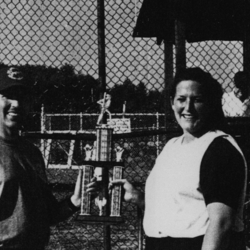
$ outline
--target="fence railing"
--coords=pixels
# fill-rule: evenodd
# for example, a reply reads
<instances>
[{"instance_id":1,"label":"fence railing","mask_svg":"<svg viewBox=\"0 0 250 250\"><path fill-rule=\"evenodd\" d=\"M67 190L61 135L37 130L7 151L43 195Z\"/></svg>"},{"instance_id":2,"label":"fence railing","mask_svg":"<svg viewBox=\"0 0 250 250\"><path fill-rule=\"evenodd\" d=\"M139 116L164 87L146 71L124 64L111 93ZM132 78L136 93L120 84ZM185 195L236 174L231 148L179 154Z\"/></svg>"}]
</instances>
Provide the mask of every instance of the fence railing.
<instances>
[{"instance_id":1,"label":"fence railing","mask_svg":"<svg viewBox=\"0 0 250 250\"><path fill-rule=\"evenodd\" d=\"M42 110L40 117L40 133L45 134L88 134L86 133L94 134L96 130L96 123L99 113L89 114L80 113L76 114L50 114L46 113ZM117 113L112 115L108 121L109 125L114 129L114 133L126 133L144 130L159 130L164 128L164 114L156 113L141 114L139 113ZM64 169L72 168L70 169L78 168L77 164L74 162L73 155L76 150L80 150L80 154L83 155L83 144L81 140L80 145L76 146L75 140L70 140L67 146L55 146L52 139L40 139L40 149L44 157L47 168ZM60 150L66 156L67 160L63 163L53 162L55 163L50 162L50 155L53 154L53 150ZM156 147L156 153L159 154L160 150L160 143L159 134L152 137L152 142ZM31 132L37 132L36 130Z\"/></svg>"},{"instance_id":2,"label":"fence railing","mask_svg":"<svg viewBox=\"0 0 250 250\"><path fill-rule=\"evenodd\" d=\"M70 114L72 113L58 114L52 114L41 112L40 123L40 129L41 133L86 133L95 131L96 122L99 114L95 113L90 114L84 113ZM121 128L122 127L127 126L127 130L121 132L128 132L142 130L146 129L149 130L158 130L164 128L164 120L165 114L160 113L117 113L113 114L111 119L108 119L108 123L115 129L115 133L119 133Z\"/></svg>"}]
</instances>

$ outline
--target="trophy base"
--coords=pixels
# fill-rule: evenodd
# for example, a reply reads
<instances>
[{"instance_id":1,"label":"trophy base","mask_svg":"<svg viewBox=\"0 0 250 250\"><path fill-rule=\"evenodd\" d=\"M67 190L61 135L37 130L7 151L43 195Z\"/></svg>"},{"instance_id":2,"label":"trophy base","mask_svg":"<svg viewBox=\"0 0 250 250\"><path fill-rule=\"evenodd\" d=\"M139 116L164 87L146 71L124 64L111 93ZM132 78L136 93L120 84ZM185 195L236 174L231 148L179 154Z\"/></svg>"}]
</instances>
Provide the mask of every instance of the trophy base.
<instances>
[{"instance_id":1,"label":"trophy base","mask_svg":"<svg viewBox=\"0 0 250 250\"><path fill-rule=\"evenodd\" d=\"M119 216L101 216L83 215L79 214L76 218L75 220L78 222L89 224L96 224L100 223L112 225L113 224L118 224L123 223L125 222L123 218Z\"/></svg>"}]
</instances>

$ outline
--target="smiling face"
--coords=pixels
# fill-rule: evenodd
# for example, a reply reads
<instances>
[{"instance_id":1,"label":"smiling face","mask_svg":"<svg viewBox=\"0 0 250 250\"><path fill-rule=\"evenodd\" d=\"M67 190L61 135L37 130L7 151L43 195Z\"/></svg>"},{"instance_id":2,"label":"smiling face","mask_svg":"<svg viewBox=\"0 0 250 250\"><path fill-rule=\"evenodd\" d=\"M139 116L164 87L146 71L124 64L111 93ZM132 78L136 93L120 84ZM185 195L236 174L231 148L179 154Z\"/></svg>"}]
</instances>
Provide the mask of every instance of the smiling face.
<instances>
[{"instance_id":1,"label":"smiling face","mask_svg":"<svg viewBox=\"0 0 250 250\"><path fill-rule=\"evenodd\" d=\"M191 80L183 80L176 85L176 90L175 95L171 101L173 112L174 110L175 117L178 123L183 130L184 136L198 137L206 132L208 117L209 119L210 109L209 100L203 95L201 84L195 81Z\"/></svg>"},{"instance_id":2,"label":"smiling face","mask_svg":"<svg viewBox=\"0 0 250 250\"><path fill-rule=\"evenodd\" d=\"M0 136L4 138L10 138L17 135L23 119L25 114L27 110L26 105L24 105L25 96L25 92L23 89L19 88L10 88L1 92L0 93Z\"/></svg>"}]
</instances>

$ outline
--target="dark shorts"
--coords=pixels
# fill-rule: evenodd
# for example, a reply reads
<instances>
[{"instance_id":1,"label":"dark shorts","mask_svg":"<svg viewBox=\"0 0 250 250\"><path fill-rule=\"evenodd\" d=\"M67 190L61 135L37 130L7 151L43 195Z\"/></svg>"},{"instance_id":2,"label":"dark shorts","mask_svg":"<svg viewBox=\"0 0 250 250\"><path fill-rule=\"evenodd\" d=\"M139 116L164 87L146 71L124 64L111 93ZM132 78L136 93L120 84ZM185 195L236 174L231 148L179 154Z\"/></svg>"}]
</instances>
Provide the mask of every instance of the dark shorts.
<instances>
[{"instance_id":1,"label":"dark shorts","mask_svg":"<svg viewBox=\"0 0 250 250\"><path fill-rule=\"evenodd\" d=\"M145 250L201 250L202 245L204 236L198 236L200 237L190 238L170 238L172 237L158 238L146 237L146 246ZM231 241L230 246L228 250L246 250L244 234L242 233L233 233L231 237L230 236Z\"/></svg>"}]
</instances>

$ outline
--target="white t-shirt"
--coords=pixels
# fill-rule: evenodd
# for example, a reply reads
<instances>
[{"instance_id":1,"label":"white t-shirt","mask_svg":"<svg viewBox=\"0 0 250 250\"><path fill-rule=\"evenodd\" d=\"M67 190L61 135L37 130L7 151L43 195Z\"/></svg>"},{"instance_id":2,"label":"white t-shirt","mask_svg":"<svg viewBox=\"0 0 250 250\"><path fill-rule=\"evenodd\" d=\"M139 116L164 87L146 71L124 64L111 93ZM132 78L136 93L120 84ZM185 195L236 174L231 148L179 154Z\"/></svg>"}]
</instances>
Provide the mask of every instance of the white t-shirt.
<instances>
[{"instance_id":1,"label":"white t-shirt","mask_svg":"<svg viewBox=\"0 0 250 250\"><path fill-rule=\"evenodd\" d=\"M220 136L224 137L242 154L237 144L232 137L220 131L209 132L188 144L182 144L183 136L174 138L168 142L161 153L158 157L155 165L148 178L146 183L145 198L144 230L147 236L159 238L164 237L192 238L205 234L209 223L209 218L204 198L199 189L200 175L200 165L205 152L214 139ZM242 218L243 202L245 190L242 190L242 199L239 206L237 217L235 221L234 230L239 231L243 230Z\"/></svg>"}]
</instances>

